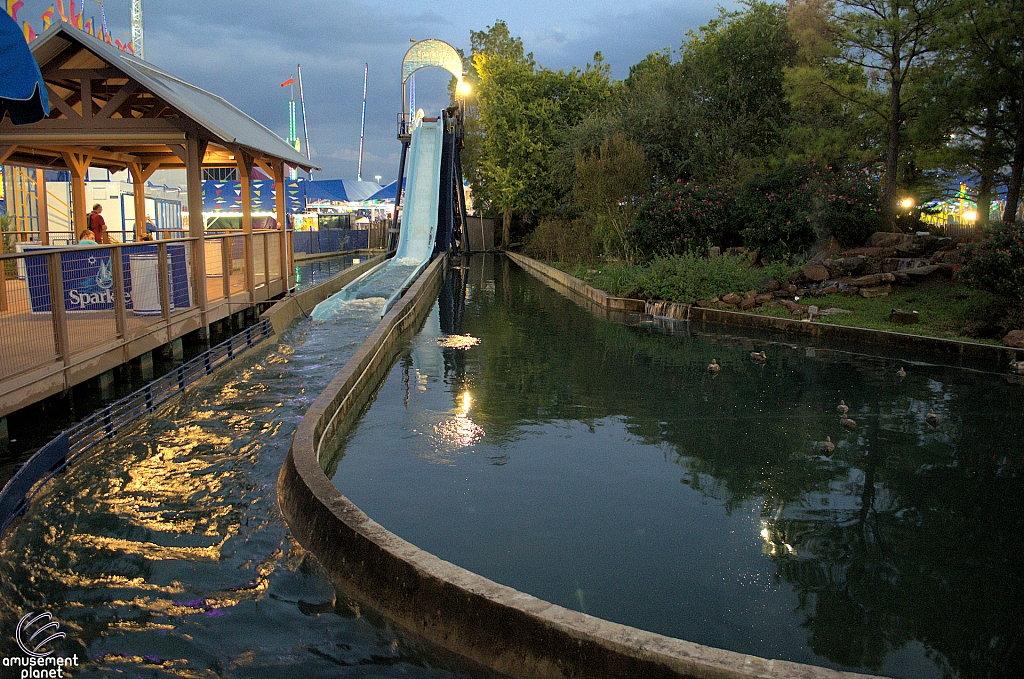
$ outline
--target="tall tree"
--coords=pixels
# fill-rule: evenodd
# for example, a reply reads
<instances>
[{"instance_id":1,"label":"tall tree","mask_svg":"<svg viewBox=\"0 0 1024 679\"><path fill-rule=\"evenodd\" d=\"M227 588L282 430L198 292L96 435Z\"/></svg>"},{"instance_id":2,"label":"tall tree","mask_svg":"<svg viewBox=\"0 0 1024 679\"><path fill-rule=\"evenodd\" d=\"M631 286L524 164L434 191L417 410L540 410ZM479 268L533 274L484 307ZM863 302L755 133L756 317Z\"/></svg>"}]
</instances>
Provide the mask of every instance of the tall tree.
<instances>
[{"instance_id":1,"label":"tall tree","mask_svg":"<svg viewBox=\"0 0 1024 679\"><path fill-rule=\"evenodd\" d=\"M883 185L884 203L891 226L895 229L901 146L908 113L913 101L913 85L921 70L927 66L937 47L936 38L954 0L838 0L833 18L844 60L865 69L875 92L884 96L885 104L879 107L874 97L856 97L856 101L883 121L886 129L886 148Z\"/></svg>"}]
</instances>

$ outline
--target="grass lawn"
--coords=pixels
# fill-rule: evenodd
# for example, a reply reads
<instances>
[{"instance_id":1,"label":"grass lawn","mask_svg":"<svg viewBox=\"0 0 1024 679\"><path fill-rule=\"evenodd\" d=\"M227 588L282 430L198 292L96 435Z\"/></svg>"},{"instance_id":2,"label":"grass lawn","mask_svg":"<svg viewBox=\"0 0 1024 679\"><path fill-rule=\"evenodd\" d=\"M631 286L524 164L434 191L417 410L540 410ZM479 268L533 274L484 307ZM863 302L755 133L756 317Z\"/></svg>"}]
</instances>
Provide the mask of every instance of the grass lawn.
<instances>
[{"instance_id":1,"label":"grass lawn","mask_svg":"<svg viewBox=\"0 0 1024 679\"><path fill-rule=\"evenodd\" d=\"M1008 303L997 296L941 277L912 286L893 285L889 297L869 298L837 294L820 297L804 297L799 302L818 306L822 310L833 306L853 312L815 317L817 322L957 340L999 345L999 338L979 338L978 333L993 334L993 327L1000 317L1006 314ZM603 263L599 265L568 265L556 262L550 264L612 295L650 297L644 294L636 295L637 281L647 276L644 287L650 287L650 271L620 263ZM731 292L741 293L754 288L768 276L765 270L751 269L749 275L724 277L700 296L705 299ZM901 325L888 322L892 309L919 312L920 322L914 325ZM792 319L792 314L785 308L771 309L766 306L748 312ZM653 288L672 289L671 281L663 283ZM680 302L691 302L695 299L671 299Z\"/></svg>"}]
</instances>

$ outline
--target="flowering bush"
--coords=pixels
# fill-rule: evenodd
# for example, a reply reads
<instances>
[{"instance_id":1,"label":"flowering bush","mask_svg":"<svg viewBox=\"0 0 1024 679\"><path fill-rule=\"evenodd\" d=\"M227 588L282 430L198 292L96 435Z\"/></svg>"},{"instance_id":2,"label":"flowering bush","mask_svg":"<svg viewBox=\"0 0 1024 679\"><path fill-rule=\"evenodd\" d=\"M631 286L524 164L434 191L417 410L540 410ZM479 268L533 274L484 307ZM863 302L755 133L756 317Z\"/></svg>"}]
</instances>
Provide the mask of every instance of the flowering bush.
<instances>
[{"instance_id":1,"label":"flowering bush","mask_svg":"<svg viewBox=\"0 0 1024 679\"><path fill-rule=\"evenodd\" d=\"M973 247L973 257L960 273L960 277L970 286L982 289L1011 299L1024 300L1024 221L1011 225L1007 224L997 227L989 238Z\"/></svg>"},{"instance_id":2,"label":"flowering bush","mask_svg":"<svg viewBox=\"0 0 1024 679\"><path fill-rule=\"evenodd\" d=\"M701 252L709 246L720 244L733 208L733 201L729 193L720 187L702 182L682 182L681 180L655 190L652 196L641 204L630 231L630 237L637 251L644 257L676 255Z\"/></svg>"},{"instance_id":3,"label":"flowering bush","mask_svg":"<svg viewBox=\"0 0 1024 679\"><path fill-rule=\"evenodd\" d=\"M759 250L766 259L788 261L807 250L820 238L834 237L845 247L860 245L881 225L880 197L877 185L865 175L842 168L809 162L785 164L767 174L753 176L745 185L737 201L738 216L744 226L741 232L746 247Z\"/></svg>"}]
</instances>

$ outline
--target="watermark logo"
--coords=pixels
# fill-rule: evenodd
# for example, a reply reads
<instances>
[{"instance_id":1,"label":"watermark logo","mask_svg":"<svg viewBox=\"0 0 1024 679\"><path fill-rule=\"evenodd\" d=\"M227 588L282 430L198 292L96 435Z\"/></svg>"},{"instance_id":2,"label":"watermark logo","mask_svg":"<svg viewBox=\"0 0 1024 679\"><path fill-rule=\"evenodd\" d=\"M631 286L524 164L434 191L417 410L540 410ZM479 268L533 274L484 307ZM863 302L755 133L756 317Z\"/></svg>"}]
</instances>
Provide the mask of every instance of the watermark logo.
<instances>
[{"instance_id":1,"label":"watermark logo","mask_svg":"<svg viewBox=\"0 0 1024 679\"><path fill-rule=\"evenodd\" d=\"M65 656L53 655L55 650L47 648L50 643L67 638L67 634L60 630L60 625L49 612L36 613L30 612L22 617L18 624L14 635L16 643L25 656L21 657L3 657L0 666L20 668L20 679L48 679L65 677L64 670L69 667L78 667L79 663L78 655Z\"/></svg>"},{"instance_id":2,"label":"watermark logo","mask_svg":"<svg viewBox=\"0 0 1024 679\"><path fill-rule=\"evenodd\" d=\"M38 658L46 657L52 654L52 650L41 652L49 643L57 639L66 639L66 634L59 630L60 626L58 622L52 620L52 614L47 612L37 614L29 613L22 617L17 627L15 639L20 649L27 655Z\"/></svg>"}]
</instances>

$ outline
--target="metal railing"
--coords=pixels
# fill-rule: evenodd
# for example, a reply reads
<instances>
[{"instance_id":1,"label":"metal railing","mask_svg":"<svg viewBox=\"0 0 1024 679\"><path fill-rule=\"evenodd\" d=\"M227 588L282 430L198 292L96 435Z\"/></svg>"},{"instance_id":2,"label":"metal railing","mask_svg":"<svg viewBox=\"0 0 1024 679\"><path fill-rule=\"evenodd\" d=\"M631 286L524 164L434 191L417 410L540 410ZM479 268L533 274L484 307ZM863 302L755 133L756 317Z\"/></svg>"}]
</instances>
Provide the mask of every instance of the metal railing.
<instances>
[{"instance_id":1,"label":"metal railing","mask_svg":"<svg viewBox=\"0 0 1024 679\"><path fill-rule=\"evenodd\" d=\"M216 369L274 334L270 320L264 319L146 385L140 389L92 414L39 449L14 475L0 492L0 538L16 517L23 512L32 498L46 483L78 457L104 440L111 438L120 430L142 415L149 413L196 381L211 374Z\"/></svg>"}]
</instances>

